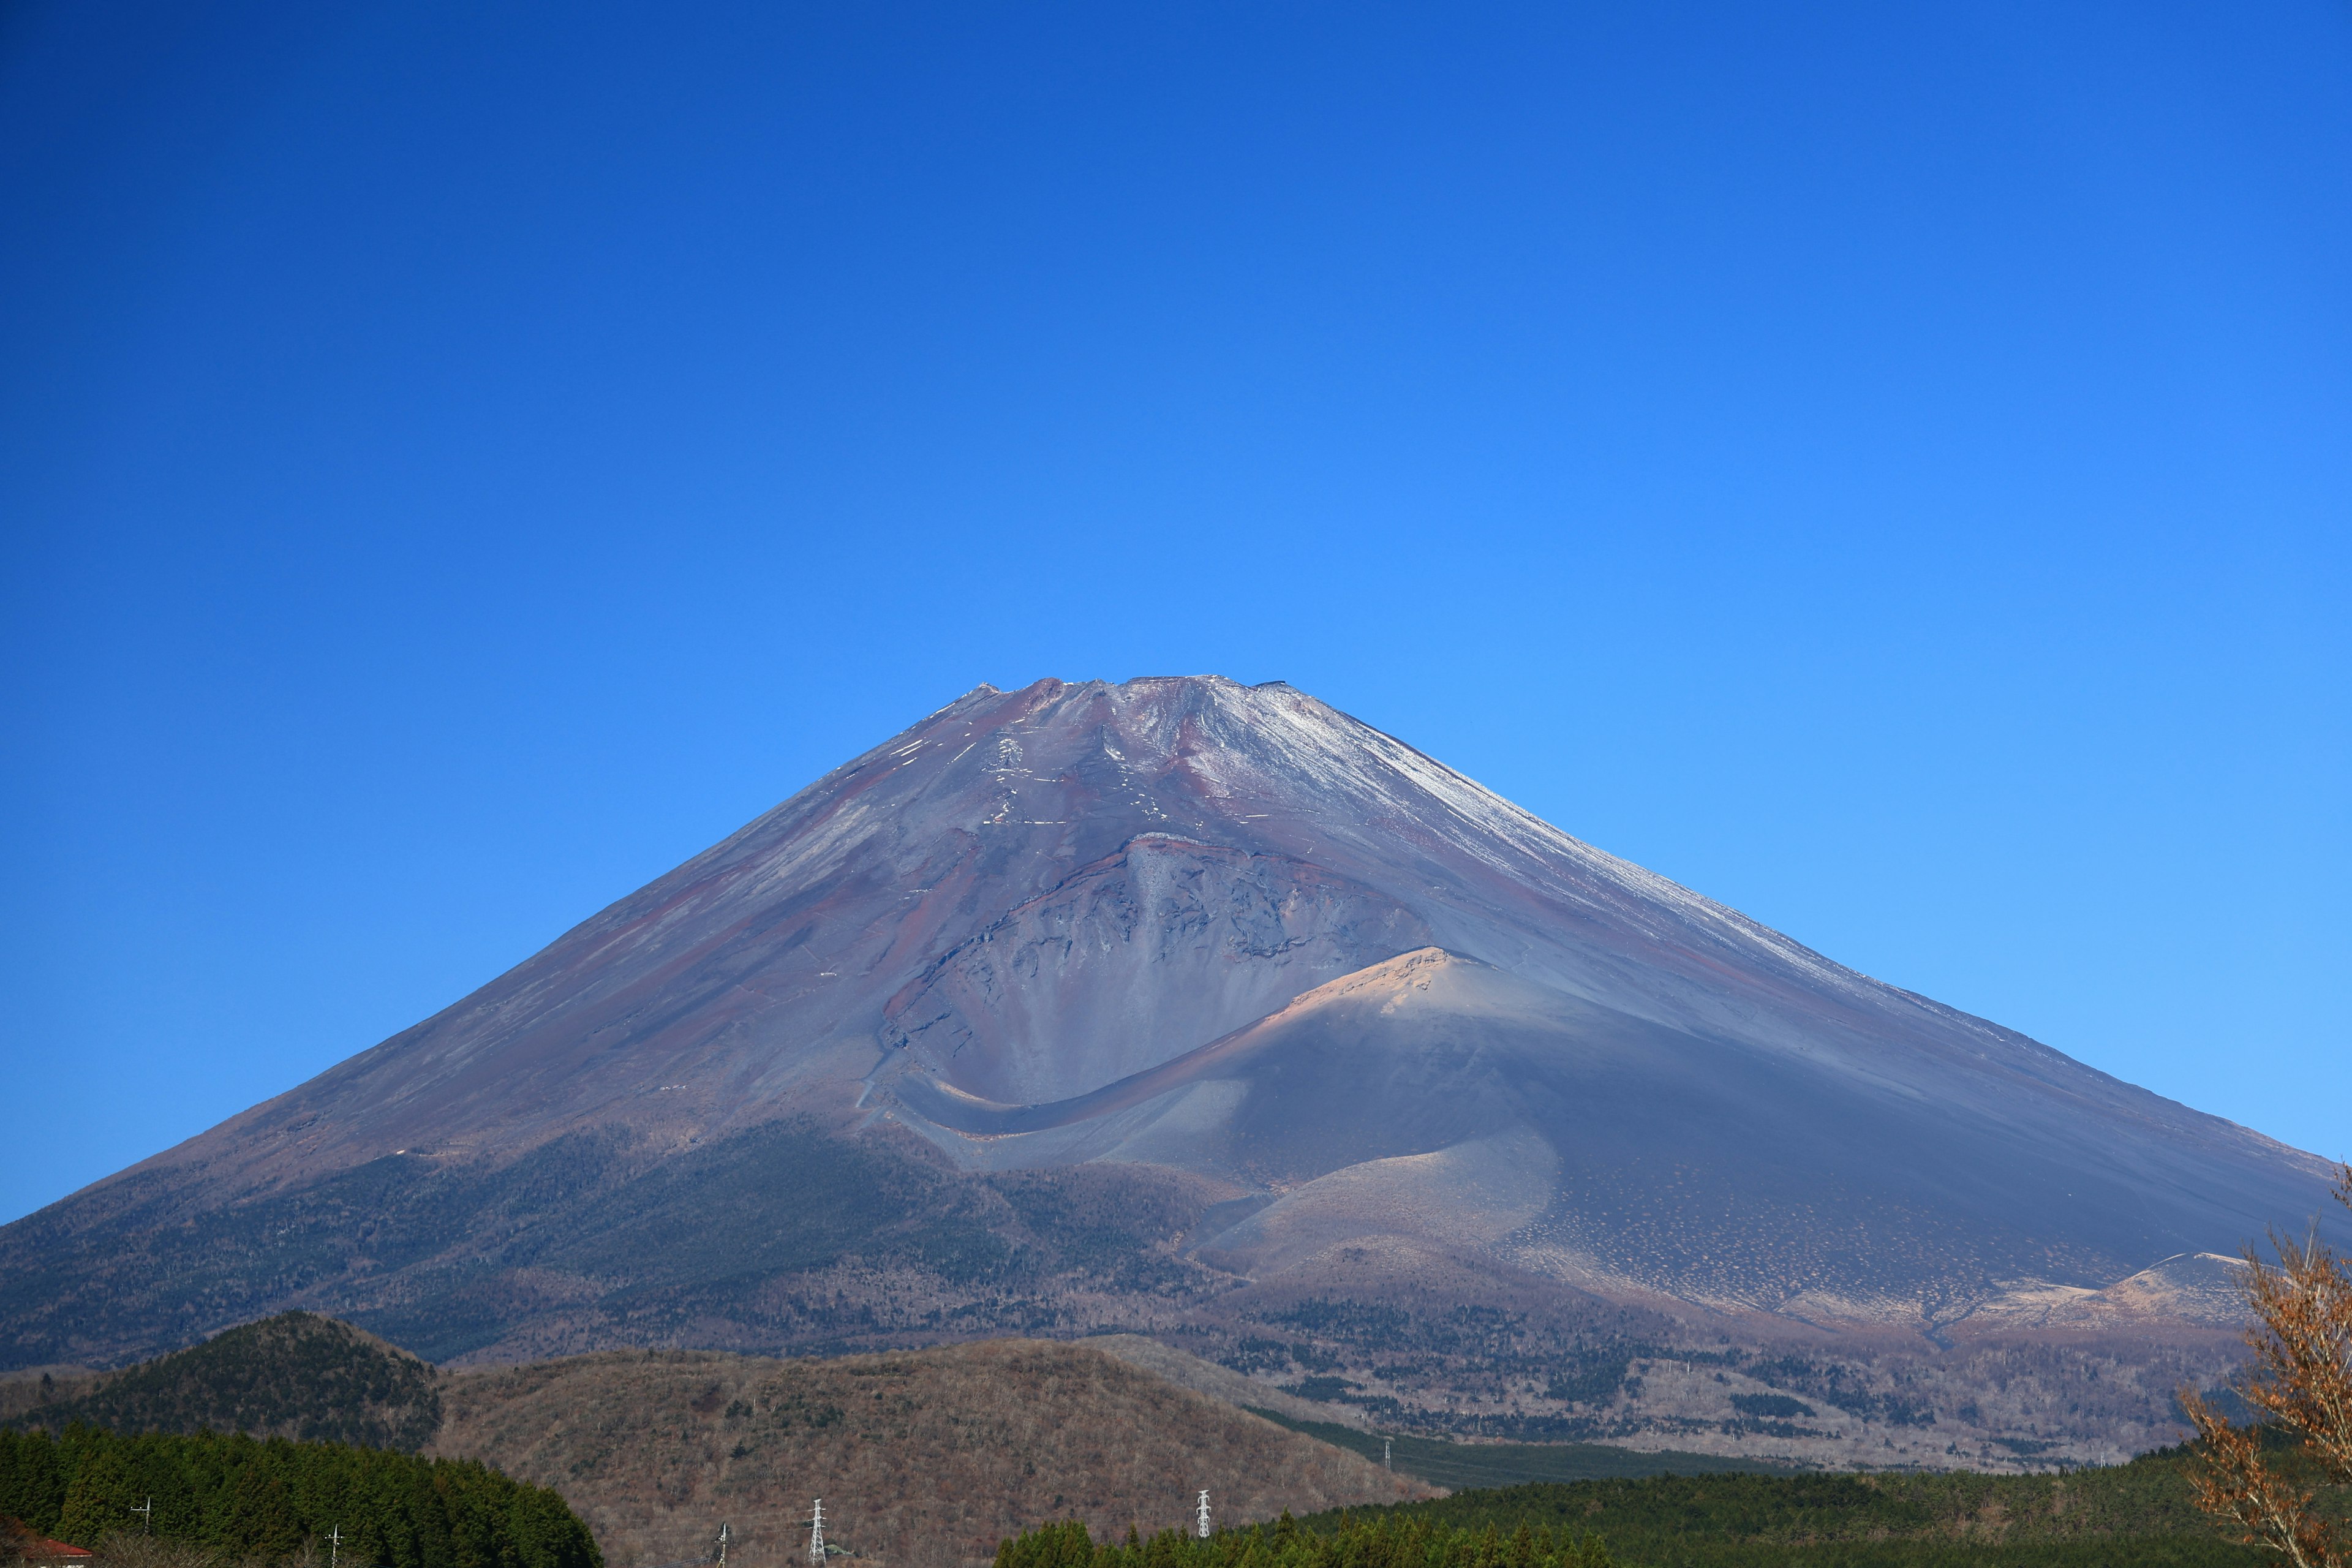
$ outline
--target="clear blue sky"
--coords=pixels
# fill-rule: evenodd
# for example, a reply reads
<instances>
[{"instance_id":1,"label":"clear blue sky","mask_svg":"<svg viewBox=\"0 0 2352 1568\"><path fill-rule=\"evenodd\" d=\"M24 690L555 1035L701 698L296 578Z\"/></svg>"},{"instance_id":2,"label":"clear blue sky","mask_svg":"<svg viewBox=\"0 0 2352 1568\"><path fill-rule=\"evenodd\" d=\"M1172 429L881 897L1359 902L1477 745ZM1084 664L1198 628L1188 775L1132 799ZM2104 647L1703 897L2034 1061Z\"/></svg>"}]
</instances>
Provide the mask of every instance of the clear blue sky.
<instances>
[{"instance_id":1,"label":"clear blue sky","mask_svg":"<svg viewBox=\"0 0 2352 1568\"><path fill-rule=\"evenodd\" d=\"M1879 976L2022 1029L2100 1068L2328 1154L2352 1154L2352 7L2340 3L1780 6L85 5L0 14L0 518L5 518L5 1086L20 1133L0 1172L0 1218L25 1212L286 1087L443 1005L814 777L976 683L1209 671L1290 681L1434 753L1552 820Z\"/></svg>"}]
</instances>

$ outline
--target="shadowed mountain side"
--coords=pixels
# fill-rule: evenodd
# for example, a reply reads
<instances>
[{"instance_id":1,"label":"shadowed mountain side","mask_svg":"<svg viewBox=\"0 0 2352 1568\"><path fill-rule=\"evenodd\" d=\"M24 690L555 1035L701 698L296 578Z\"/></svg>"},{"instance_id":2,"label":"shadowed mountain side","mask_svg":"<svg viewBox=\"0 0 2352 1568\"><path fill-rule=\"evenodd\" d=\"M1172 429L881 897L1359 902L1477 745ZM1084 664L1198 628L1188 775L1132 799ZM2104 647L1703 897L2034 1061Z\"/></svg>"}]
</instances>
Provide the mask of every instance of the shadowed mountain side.
<instances>
[{"instance_id":1,"label":"shadowed mountain side","mask_svg":"<svg viewBox=\"0 0 2352 1568\"><path fill-rule=\"evenodd\" d=\"M1706 1302L1831 1319L1948 1321L2031 1279L2094 1291L2200 1236L2248 1228L2268 1200L2259 1173L2200 1159L2133 1124L2106 1128L2095 1147L2036 1128L2034 1107L1998 1119L1974 1102L1937 1101L1882 1082L1633 1017L1432 948L1384 962L1316 989L1265 1019L1161 1066L1054 1105L989 1105L910 1069L883 1079L912 1122L969 1163L996 1168L1089 1158L1167 1163L1276 1195L1271 1204L1197 1245L1202 1258L1245 1274L1281 1272L1339 1243L1380 1234L1485 1246L1514 1262L1584 1285L1633 1284ZM1178 1119L1181 1136L1159 1136L1160 1118Z\"/></svg>"},{"instance_id":2,"label":"shadowed mountain side","mask_svg":"<svg viewBox=\"0 0 2352 1568\"><path fill-rule=\"evenodd\" d=\"M671 1155L621 1130L569 1135L504 1164L396 1155L323 1182L200 1216L194 1224L89 1228L58 1235L49 1289L37 1274L0 1274L0 1301L18 1322L41 1325L82 1363L119 1361L160 1322L195 1329L205 1316L253 1317L293 1295L308 1308L348 1319L434 1360L523 1360L624 1343L691 1343L746 1350L866 1348L877 1342L1089 1327L1112 1300L1129 1313L1193 1289L1207 1271L1172 1256L1171 1242L1229 1189L1179 1172L1133 1166L961 1176L906 1133L842 1141L812 1123L787 1119Z\"/></svg>"},{"instance_id":3,"label":"shadowed mountain side","mask_svg":"<svg viewBox=\"0 0 2352 1568\"><path fill-rule=\"evenodd\" d=\"M824 1497L831 1539L861 1555L911 1568L986 1563L1000 1538L1041 1522L1080 1517L1099 1536L1183 1525L1196 1489L1209 1489L1223 1523L1433 1495L1426 1485L1169 1383L1087 1346L1003 1341L885 1356L783 1362L697 1352L609 1353L457 1378L436 1452L479 1458L561 1493L591 1524L610 1563L622 1565L699 1560L722 1518L734 1528L729 1560L773 1564L805 1556L809 1500Z\"/></svg>"}]
</instances>

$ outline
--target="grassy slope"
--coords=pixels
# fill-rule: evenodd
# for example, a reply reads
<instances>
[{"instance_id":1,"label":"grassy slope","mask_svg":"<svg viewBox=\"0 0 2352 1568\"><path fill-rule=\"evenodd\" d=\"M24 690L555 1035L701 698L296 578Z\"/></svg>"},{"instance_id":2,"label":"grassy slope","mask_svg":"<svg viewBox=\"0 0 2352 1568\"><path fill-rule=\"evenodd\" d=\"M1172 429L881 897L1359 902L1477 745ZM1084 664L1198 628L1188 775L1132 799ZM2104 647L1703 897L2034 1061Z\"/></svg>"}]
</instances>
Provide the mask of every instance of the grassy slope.
<instances>
[{"instance_id":1,"label":"grassy slope","mask_svg":"<svg viewBox=\"0 0 2352 1568\"><path fill-rule=\"evenodd\" d=\"M898 1568L940 1568L991 1560L999 1539L1033 1524L1077 1516L1100 1534L1122 1534L1132 1521L1148 1532L1185 1521L1196 1489L1211 1489L1221 1519L1232 1522L1429 1494L1420 1483L1160 1380L1085 1344L1003 1341L874 1356L790 1362L701 1352L612 1352L454 1377L444 1389L447 1419L435 1451L482 1458L518 1478L557 1489L589 1521L614 1568L677 1562L700 1556L722 1519L734 1528L730 1562L782 1563L803 1548L808 1502L822 1494L835 1542Z\"/></svg>"},{"instance_id":2,"label":"grassy slope","mask_svg":"<svg viewBox=\"0 0 2352 1568\"><path fill-rule=\"evenodd\" d=\"M1453 1489L1508 1487L1532 1482L1560 1482L1614 1478L1742 1472L1773 1473L1782 1468L1759 1462L1675 1451L1643 1452L1609 1445L1572 1443L1548 1444L1458 1443L1440 1438L1397 1435L1390 1437L1395 1470ZM1254 1413L1286 1427L1379 1460L1383 1458L1383 1436L1328 1423L1292 1419L1271 1410L1250 1406Z\"/></svg>"}]
</instances>

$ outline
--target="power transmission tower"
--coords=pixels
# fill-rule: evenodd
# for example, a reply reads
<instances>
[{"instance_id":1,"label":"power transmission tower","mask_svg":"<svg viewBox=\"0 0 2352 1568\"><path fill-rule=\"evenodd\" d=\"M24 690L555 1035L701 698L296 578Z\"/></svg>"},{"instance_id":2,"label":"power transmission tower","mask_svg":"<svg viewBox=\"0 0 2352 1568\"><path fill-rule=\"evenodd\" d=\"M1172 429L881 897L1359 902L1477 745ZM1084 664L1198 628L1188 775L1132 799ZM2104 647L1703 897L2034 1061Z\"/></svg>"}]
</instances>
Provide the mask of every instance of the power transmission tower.
<instances>
[{"instance_id":1,"label":"power transmission tower","mask_svg":"<svg viewBox=\"0 0 2352 1568\"><path fill-rule=\"evenodd\" d=\"M1211 1507L1209 1491L1205 1489L1199 1491L1197 1505L1196 1533L1200 1539L1205 1540L1210 1537L1212 1531Z\"/></svg>"},{"instance_id":2,"label":"power transmission tower","mask_svg":"<svg viewBox=\"0 0 2352 1568\"><path fill-rule=\"evenodd\" d=\"M824 1521L821 1498L814 1500L811 1523L812 1532L809 1552L810 1563L821 1568L826 1559L826 1548L824 1536Z\"/></svg>"},{"instance_id":3,"label":"power transmission tower","mask_svg":"<svg viewBox=\"0 0 2352 1568\"><path fill-rule=\"evenodd\" d=\"M716 1561L719 1568L725 1568L730 1533L729 1526L726 1522L722 1521L719 1531Z\"/></svg>"},{"instance_id":4,"label":"power transmission tower","mask_svg":"<svg viewBox=\"0 0 2352 1568\"><path fill-rule=\"evenodd\" d=\"M152 1533L152 1496L147 1496L142 1506L127 1510L127 1511L138 1512L142 1515L142 1536Z\"/></svg>"},{"instance_id":5,"label":"power transmission tower","mask_svg":"<svg viewBox=\"0 0 2352 1568\"><path fill-rule=\"evenodd\" d=\"M1383 1435L1383 1461L1384 1468L1393 1471L1392 1454L1392 1437Z\"/></svg>"},{"instance_id":6,"label":"power transmission tower","mask_svg":"<svg viewBox=\"0 0 2352 1568\"><path fill-rule=\"evenodd\" d=\"M338 1523L331 1532L331 1568L335 1568L339 1559L340 1541L340 1528Z\"/></svg>"}]
</instances>

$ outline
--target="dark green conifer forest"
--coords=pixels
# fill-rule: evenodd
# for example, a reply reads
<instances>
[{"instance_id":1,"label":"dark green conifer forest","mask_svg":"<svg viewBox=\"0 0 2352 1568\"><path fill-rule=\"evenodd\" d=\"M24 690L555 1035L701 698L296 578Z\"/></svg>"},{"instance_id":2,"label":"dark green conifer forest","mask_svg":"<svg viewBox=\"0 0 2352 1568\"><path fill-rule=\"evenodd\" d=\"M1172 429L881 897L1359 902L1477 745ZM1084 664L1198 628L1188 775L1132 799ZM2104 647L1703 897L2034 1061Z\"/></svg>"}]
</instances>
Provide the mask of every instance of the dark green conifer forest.
<instances>
[{"instance_id":1,"label":"dark green conifer forest","mask_svg":"<svg viewBox=\"0 0 2352 1568\"><path fill-rule=\"evenodd\" d=\"M2009 1477L1953 1473L1654 1476L1475 1489L1428 1501L1320 1514L1194 1537L1176 1531L1097 1545L1075 1521L1041 1528L1001 1545L996 1568L2248 1568L2278 1559L2238 1542L2195 1507L2185 1473L2195 1458L2177 1448L2111 1468ZM2347 1500L2327 1494L2321 1508L2339 1513Z\"/></svg>"},{"instance_id":2,"label":"dark green conifer forest","mask_svg":"<svg viewBox=\"0 0 2352 1568\"><path fill-rule=\"evenodd\" d=\"M341 1531L339 1556L345 1568L602 1568L602 1557L586 1527L555 1492L520 1483L476 1461L421 1458L386 1450L218 1434L124 1436L76 1424L61 1434L0 1432L0 1512L68 1543L92 1547L114 1534L146 1534L242 1559L288 1558ZM152 1517L132 1511L152 1500Z\"/></svg>"},{"instance_id":3,"label":"dark green conifer forest","mask_svg":"<svg viewBox=\"0 0 2352 1568\"><path fill-rule=\"evenodd\" d=\"M1217 1532L1204 1539L1171 1530L1144 1540L1131 1529L1124 1543L1096 1545L1079 1521L1047 1526L1001 1543L994 1568L1617 1568L1618 1562L1598 1538L1581 1531L1522 1526L1511 1533L1456 1528L1417 1516L1389 1514L1342 1520L1322 1531L1307 1529L1286 1513L1274 1524Z\"/></svg>"},{"instance_id":4,"label":"dark green conifer forest","mask_svg":"<svg viewBox=\"0 0 2352 1568\"><path fill-rule=\"evenodd\" d=\"M441 1422L440 1373L428 1363L339 1321L308 1312L290 1311L226 1331L201 1343L123 1370L77 1380L50 1397L22 1398L0 1426L61 1431L75 1420L124 1433L232 1431L415 1452L431 1441Z\"/></svg>"}]
</instances>

